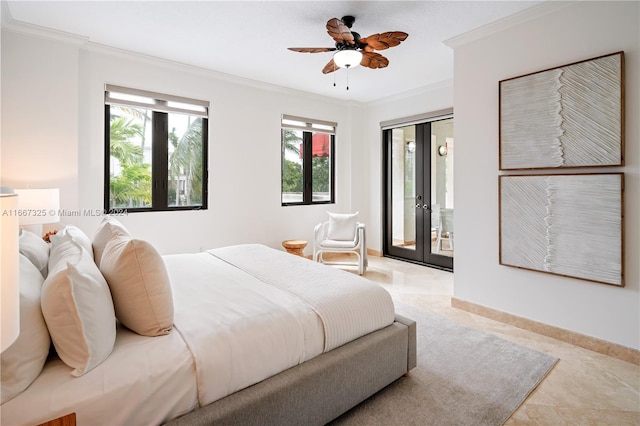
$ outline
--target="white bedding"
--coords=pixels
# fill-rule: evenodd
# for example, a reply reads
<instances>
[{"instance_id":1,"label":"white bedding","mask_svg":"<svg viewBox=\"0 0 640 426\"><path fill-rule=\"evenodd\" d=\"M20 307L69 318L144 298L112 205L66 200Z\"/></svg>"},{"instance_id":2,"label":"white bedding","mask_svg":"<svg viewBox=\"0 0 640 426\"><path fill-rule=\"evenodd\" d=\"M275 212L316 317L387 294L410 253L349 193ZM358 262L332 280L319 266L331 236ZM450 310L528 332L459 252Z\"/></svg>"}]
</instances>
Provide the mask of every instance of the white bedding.
<instances>
[{"instance_id":1,"label":"white bedding","mask_svg":"<svg viewBox=\"0 0 640 426\"><path fill-rule=\"evenodd\" d=\"M389 325L394 322L394 306L390 294L381 287L361 277L315 263L300 257L292 257L280 251L273 250L261 245L251 244L225 247L208 251L213 255L258 278L262 281L298 297L302 301L312 307L322 320L325 338L324 351L332 350L361 336Z\"/></svg>"},{"instance_id":2,"label":"white bedding","mask_svg":"<svg viewBox=\"0 0 640 426\"><path fill-rule=\"evenodd\" d=\"M175 330L166 336L154 337L141 336L123 328L118 328L114 350L104 362L88 373L80 377L71 377L72 369L57 359L48 362L41 374L24 392L2 405L0 422L3 426L34 425L75 412L78 425L129 425L160 424L192 410L198 406L193 359L183 340Z\"/></svg>"},{"instance_id":3,"label":"white bedding","mask_svg":"<svg viewBox=\"0 0 640 426\"><path fill-rule=\"evenodd\" d=\"M48 362L41 374L27 390L1 407L1 425L36 424L73 412L77 413L78 424L159 424L249 386L363 335L391 324L394 319L394 307L390 296L384 289L360 277L259 245L241 245L212 250L203 253L163 256L172 285L174 301L174 328L168 336L146 337L119 328L114 350L107 360L81 378L71 377L71 369L58 360Z\"/></svg>"},{"instance_id":4,"label":"white bedding","mask_svg":"<svg viewBox=\"0 0 640 426\"><path fill-rule=\"evenodd\" d=\"M180 332L196 359L196 365L200 404L205 405L296 365L321 353L324 344L322 325L312 309L294 297L256 279L205 252L196 254L165 256L165 262L174 290L174 320L176 329Z\"/></svg>"},{"instance_id":5,"label":"white bedding","mask_svg":"<svg viewBox=\"0 0 640 426\"><path fill-rule=\"evenodd\" d=\"M390 295L382 288L358 276L334 269L260 245L238 245L211 250L198 254L165 256L165 262L174 289L175 325L187 343L196 361L200 405L208 404L361 336L391 324L394 320L394 306Z\"/></svg>"}]
</instances>

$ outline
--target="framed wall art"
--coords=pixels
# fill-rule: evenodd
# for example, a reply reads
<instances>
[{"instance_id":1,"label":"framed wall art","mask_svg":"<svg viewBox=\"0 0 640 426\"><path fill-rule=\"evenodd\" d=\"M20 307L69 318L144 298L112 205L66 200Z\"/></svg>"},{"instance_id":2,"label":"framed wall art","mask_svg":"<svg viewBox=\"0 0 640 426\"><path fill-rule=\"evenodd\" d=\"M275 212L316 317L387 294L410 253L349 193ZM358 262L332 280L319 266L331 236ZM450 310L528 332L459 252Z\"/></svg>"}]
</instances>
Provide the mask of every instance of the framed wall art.
<instances>
[{"instance_id":1,"label":"framed wall art","mask_svg":"<svg viewBox=\"0 0 640 426\"><path fill-rule=\"evenodd\" d=\"M622 173L602 174L540 175L525 175L499 176L499 224L500 264L619 286L624 286L623 273L623 199L624 177Z\"/></svg>"},{"instance_id":2,"label":"framed wall art","mask_svg":"<svg viewBox=\"0 0 640 426\"><path fill-rule=\"evenodd\" d=\"M607 166L620 166L624 164L624 51L504 80L499 82L499 170Z\"/></svg>"}]
</instances>

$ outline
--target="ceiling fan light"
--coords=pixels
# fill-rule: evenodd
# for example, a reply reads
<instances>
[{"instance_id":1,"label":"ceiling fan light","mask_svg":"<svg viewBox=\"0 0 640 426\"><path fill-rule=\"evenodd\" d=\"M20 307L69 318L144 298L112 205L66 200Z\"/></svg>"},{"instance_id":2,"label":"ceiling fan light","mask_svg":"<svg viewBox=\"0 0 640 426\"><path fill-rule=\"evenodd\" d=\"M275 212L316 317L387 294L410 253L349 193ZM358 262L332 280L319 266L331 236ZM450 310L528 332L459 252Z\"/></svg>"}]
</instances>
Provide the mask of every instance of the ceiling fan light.
<instances>
[{"instance_id":1,"label":"ceiling fan light","mask_svg":"<svg viewBox=\"0 0 640 426\"><path fill-rule=\"evenodd\" d=\"M338 67L343 68L352 68L358 66L362 60L363 55L360 51L354 50L348 49L350 50L341 50L335 53L333 58L334 62Z\"/></svg>"}]
</instances>

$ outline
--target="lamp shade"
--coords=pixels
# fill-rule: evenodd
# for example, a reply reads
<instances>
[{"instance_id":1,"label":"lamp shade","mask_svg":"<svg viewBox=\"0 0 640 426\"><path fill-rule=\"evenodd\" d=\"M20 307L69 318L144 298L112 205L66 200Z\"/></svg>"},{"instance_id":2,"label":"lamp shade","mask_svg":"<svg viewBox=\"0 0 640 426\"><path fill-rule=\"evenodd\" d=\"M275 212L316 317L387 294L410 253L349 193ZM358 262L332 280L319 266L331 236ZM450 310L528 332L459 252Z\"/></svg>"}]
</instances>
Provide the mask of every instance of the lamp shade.
<instances>
[{"instance_id":1,"label":"lamp shade","mask_svg":"<svg viewBox=\"0 0 640 426\"><path fill-rule=\"evenodd\" d=\"M362 60L363 55L360 51L348 49L344 49L346 50L341 50L335 53L333 58L334 62L338 67L343 68L352 68L358 66Z\"/></svg>"},{"instance_id":2,"label":"lamp shade","mask_svg":"<svg viewBox=\"0 0 640 426\"><path fill-rule=\"evenodd\" d=\"M0 351L5 351L17 338L20 331L19 321L20 317L19 308L20 303L19 288L19 227L17 211L18 207L18 196L3 189L0 193L0 248L1 252L0 261L0 341Z\"/></svg>"},{"instance_id":3,"label":"lamp shade","mask_svg":"<svg viewBox=\"0 0 640 426\"><path fill-rule=\"evenodd\" d=\"M60 201L60 192L58 188L51 188L47 189L16 189L15 191L19 196L19 209L25 214L19 215L19 223L21 226L26 225L39 225L49 223L55 223L60 221L59 215Z\"/></svg>"}]
</instances>

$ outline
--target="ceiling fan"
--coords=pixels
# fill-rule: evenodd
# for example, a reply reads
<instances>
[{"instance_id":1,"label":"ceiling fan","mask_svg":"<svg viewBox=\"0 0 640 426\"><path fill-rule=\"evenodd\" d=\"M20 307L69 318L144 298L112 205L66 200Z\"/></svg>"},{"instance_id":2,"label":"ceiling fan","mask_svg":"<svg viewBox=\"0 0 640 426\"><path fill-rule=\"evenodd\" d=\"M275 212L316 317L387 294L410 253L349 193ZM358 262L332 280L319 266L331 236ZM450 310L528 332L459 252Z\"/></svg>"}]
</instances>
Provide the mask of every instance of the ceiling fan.
<instances>
[{"instance_id":1,"label":"ceiling fan","mask_svg":"<svg viewBox=\"0 0 640 426\"><path fill-rule=\"evenodd\" d=\"M333 57L325 66L322 71L325 74L333 72L340 68L351 68L359 65L373 69L384 68L388 66L389 60L381 54L375 52L375 50L384 50L398 45L408 37L408 33L396 31L374 34L363 38L356 32L350 30L356 18L352 16L345 16L341 19L333 18L326 23L327 32L335 41L335 47L298 48L292 47L287 49L297 52L308 53L336 52Z\"/></svg>"}]
</instances>

